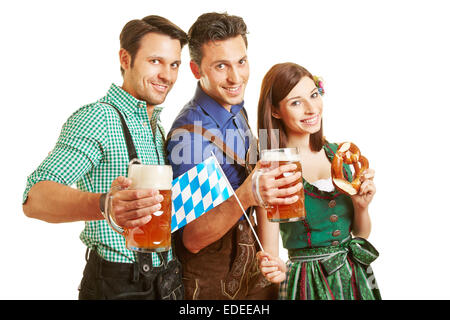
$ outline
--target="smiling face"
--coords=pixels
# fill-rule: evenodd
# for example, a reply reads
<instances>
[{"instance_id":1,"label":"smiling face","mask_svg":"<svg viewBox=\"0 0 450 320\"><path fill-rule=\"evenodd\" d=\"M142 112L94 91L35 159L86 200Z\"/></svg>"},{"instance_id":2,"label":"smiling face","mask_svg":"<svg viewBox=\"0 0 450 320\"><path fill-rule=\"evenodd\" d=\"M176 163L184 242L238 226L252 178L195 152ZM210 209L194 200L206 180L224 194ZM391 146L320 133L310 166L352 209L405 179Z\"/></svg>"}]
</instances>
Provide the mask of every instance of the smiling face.
<instances>
[{"instance_id":1,"label":"smiling face","mask_svg":"<svg viewBox=\"0 0 450 320\"><path fill-rule=\"evenodd\" d=\"M133 63L131 63L131 58L127 51L123 49L120 50L120 59L121 65L124 70L124 78L123 89L139 100L146 101L149 106L154 106L163 103L168 93L171 89L176 81L181 60L181 46L179 40L170 38L169 36L152 32L144 36L140 41L140 46L134 58Z\"/></svg>"},{"instance_id":2,"label":"smiling face","mask_svg":"<svg viewBox=\"0 0 450 320\"><path fill-rule=\"evenodd\" d=\"M322 99L314 82L311 78L304 76L300 80L284 99L280 101L278 109L272 109L272 116L283 121L287 135L309 135L318 132L321 127L322 114L323 106Z\"/></svg>"},{"instance_id":3,"label":"smiling face","mask_svg":"<svg viewBox=\"0 0 450 320\"><path fill-rule=\"evenodd\" d=\"M195 77L200 80L200 84L204 92L228 110L234 105L241 103L243 101L245 89L249 76L249 67L247 59L247 49L243 38L240 35L235 37L219 41L210 41L202 46L202 50L203 56L199 67L195 62L191 61L191 69Z\"/></svg>"}]
</instances>

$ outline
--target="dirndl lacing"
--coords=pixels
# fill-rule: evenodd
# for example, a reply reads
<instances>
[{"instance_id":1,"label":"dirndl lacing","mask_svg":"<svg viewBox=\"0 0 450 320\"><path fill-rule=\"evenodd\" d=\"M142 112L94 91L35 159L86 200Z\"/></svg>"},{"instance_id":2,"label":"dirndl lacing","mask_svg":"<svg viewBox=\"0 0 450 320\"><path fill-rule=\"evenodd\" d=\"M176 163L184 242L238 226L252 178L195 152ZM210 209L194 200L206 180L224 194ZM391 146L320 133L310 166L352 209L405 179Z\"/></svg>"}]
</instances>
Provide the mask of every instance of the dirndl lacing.
<instances>
[{"instance_id":1,"label":"dirndl lacing","mask_svg":"<svg viewBox=\"0 0 450 320\"><path fill-rule=\"evenodd\" d=\"M289 260L287 263L287 279L280 285L280 299L380 299L378 287L370 265L379 255L378 251L365 239L361 238L352 238L349 236L338 246L319 247L315 248L291 249L288 251L289 255Z\"/></svg>"}]
</instances>

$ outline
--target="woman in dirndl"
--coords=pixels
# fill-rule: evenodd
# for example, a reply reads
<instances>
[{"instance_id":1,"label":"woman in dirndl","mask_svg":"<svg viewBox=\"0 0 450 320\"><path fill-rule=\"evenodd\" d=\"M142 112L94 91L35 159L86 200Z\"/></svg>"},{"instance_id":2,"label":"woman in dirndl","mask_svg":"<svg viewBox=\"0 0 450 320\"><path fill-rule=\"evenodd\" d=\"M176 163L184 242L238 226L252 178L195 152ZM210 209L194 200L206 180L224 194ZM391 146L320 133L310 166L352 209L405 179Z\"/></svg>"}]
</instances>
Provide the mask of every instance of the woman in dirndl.
<instances>
[{"instance_id":1,"label":"woman in dirndl","mask_svg":"<svg viewBox=\"0 0 450 320\"><path fill-rule=\"evenodd\" d=\"M368 168L361 179L362 183L359 193L353 196L342 193L335 188L331 179L331 164L338 145L327 141L323 138L322 117L323 105L322 101L323 89L322 81L304 68L294 63L281 63L273 66L263 79L258 107L258 132L267 132L267 149L290 147L298 148L301 158L306 217L303 221L284 223L274 223L267 220L266 211L262 208L257 209L258 231L264 251L258 252L260 270L268 280L274 283L281 283L279 299L298 300L335 299L339 300L382 299L370 264L378 257L378 252L367 240L371 230L371 224L368 208L376 191L374 183L374 170ZM279 258L278 247L279 232L282 239L284 248L288 250L289 259L286 264ZM351 168L344 163L345 175L350 182L352 175ZM265 178L263 172L259 179Z\"/></svg>"}]
</instances>

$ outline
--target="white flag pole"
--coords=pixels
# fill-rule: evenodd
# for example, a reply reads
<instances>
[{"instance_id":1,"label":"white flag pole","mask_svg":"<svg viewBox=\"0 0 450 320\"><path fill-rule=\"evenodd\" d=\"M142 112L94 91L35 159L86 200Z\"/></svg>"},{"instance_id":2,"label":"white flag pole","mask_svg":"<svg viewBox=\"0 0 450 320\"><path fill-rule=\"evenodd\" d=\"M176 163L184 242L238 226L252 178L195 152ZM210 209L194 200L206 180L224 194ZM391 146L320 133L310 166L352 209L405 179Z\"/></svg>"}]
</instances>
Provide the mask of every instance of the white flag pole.
<instances>
[{"instance_id":1,"label":"white flag pole","mask_svg":"<svg viewBox=\"0 0 450 320\"><path fill-rule=\"evenodd\" d=\"M243 213L246 218L253 233L262 251L264 251L263 247L252 225L250 220L245 211L239 199L235 193L234 190L230 184L228 179L227 178L227 177L223 171L221 166L218 162L213 151L211 151L211 153L213 157L216 164L222 173L222 174L224 177L227 184L232 191L234 196L236 199Z\"/></svg>"}]
</instances>

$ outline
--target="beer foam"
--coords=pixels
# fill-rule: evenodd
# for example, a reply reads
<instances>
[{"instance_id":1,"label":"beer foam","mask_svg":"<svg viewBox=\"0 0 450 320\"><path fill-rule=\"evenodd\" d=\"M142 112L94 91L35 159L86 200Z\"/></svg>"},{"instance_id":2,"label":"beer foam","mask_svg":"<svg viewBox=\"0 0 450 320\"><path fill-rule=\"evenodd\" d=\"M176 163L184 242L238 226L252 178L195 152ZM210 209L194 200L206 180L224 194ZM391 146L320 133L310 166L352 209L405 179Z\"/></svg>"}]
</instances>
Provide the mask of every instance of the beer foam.
<instances>
[{"instance_id":1,"label":"beer foam","mask_svg":"<svg viewBox=\"0 0 450 320\"><path fill-rule=\"evenodd\" d=\"M264 149L261 158L261 160L268 161L300 161L300 155L298 154L293 153L273 152L272 151L268 152L264 152Z\"/></svg>"},{"instance_id":2,"label":"beer foam","mask_svg":"<svg viewBox=\"0 0 450 320\"><path fill-rule=\"evenodd\" d=\"M170 165L149 165L133 164L129 166L128 172L128 176L132 181L131 189L148 189L148 188L160 190L171 190L173 177L172 169Z\"/></svg>"}]
</instances>

